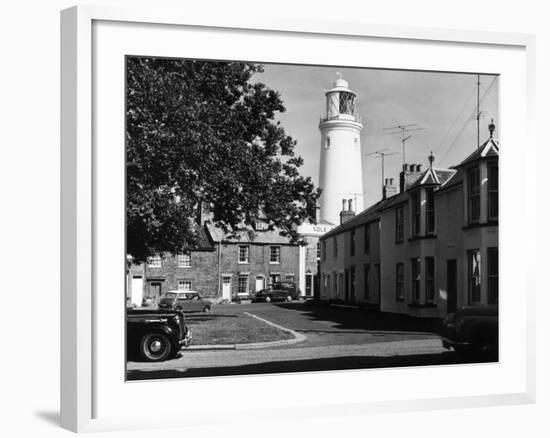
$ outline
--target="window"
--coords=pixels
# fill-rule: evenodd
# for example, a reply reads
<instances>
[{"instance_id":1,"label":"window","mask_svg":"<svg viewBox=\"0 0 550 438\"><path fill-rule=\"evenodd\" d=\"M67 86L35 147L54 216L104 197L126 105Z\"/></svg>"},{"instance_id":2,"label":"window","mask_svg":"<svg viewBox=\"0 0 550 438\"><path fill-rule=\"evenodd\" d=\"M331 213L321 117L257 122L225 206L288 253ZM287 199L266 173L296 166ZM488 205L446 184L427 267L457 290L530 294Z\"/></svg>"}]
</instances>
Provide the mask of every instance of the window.
<instances>
[{"instance_id":1,"label":"window","mask_svg":"<svg viewBox=\"0 0 550 438\"><path fill-rule=\"evenodd\" d=\"M364 252L365 254L369 254L370 252L370 228L369 224L366 224L364 228Z\"/></svg>"},{"instance_id":2,"label":"window","mask_svg":"<svg viewBox=\"0 0 550 438\"><path fill-rule=\"evenodd\" d=\"M352 229L350 233L350 255L353 256L355 255L355 239L356 233L355 229Z\"/></svg>"},{"instance_id":3,"label":"window","mask_svg":"<svg viewBox=\"0 0 550 438\"><path fill-rule=\"evenodd\" d=\"M404 210L403 206L401 206L396 208L395 213L396 223L395 234L395 238L396 242L402 242L404 239Z\"/></svg>"},{"instance_id":4,"label":"window","mask_svg":"<svg viewBox=\"0 0 550 438\"><path fill-rule=\"evenodd\" d=\"M326 137L325 142L325 148L328 149L330 148L331 144L330 137Z\"/></svg>"},{"instance_id":5,"label":"window","mask_svg":"<svg viewBox=\"0 0 550 438\"><path fill-rule=\"evenodd\" d=\"M435 298L435 287L434 283L435 269L435 263L433 257L425 257L425 299L427 303L433 303Z\"/></svg>"},{"instance_id":6,"label":"window","mask_svg":"<svg viewBox=\"0 0 550 438\"><path fill-rule=\"evenodd\" d=\"M498 304L499 287L498 280L499 265L498 254L498 248L494 247L495 248L488 248L487 258L488 272L488 300L489 304Z\"/></svg>"},{"instance_id":7,"label":"window","mask_svg":"<svg viewBox=\"0 0 550 438\"><path fill-rule=\"evenodd\" d=\"M325 282L325 293L330 295L331 291L330 290L330 274L325 274L324 280Z\"/></svg>"},{"instance_id":8,"label":"window","mask_svg":"<svg viewBox=\"0 0 550 438\"><path fill-rule=\"evenodd\" d=\"M326 261L327 247L327 242L328 241L324 240L322 242L322 260L325 261Z\"/></svg>"},{"instance_id":9,"label":"window","mask_svg":"<svg viewBox=\"0 0 550 438\"><path fill-rule=\"evenodd\" d=\"M263 231L268 229L268 224L264 222L258 221L259 222L255 222L255 229L259 231Z\"/></svg>"},{"instance_id":10,"label":"window","mask_svg":"<svg viewBox=\"0 0 550 438\"><path fill-rule=\"evenodd\" d=\"M404 264L402 263L397 263L396 266L396 299L399 300L403 300L404 298Z\"/></svg>"},{"instance_id":11,"label":"window","mask_svg":"<svg viewBox=\"0 0 550 438\"><path fill-rule=\"evenodd\" d=\"M270 286L271 286L275 283L279 283L280 281L280 274L270 274Z\"/></svg>"},{"instance_id":12,"label":"window","mask_svg":"<svg viewBox=\"0 0 550 438\"><path fill-rule=\"evenodd\" d=\"M178 257L178 267L181 268L190 268L191 266L191 255L189 254L179 254Z\"/></svg>"},{"instance_id":13,"label":"window","mask_svg":"<svg viewBox=\"0 0 550 438\"><path fill-rule=\"evenodd\" d=\"M421 211L420 192L414 192L412 195L412 225L413 235L415 236L420 234L420 217Z\"/></svg>"},{"instance_id":14,"label":"window","mask_svg":"<svg viewBox=\"0 0 550 438\"><path fill-rule=\"evenodd\" d=\"M351 266L350 269L350 291L351 299L354 300L355 298L355 291L356 273L355 266Z\"/></svg>"},{"instance_id":15,"label":"window","mask_svg":"<svg viewBox=\"0 0 550 438\"><path fill-rule=\"evenodd\" d=\"M247 294L248 292L248 275L246 274L240 274L238 277L238 294Z\"/></svg>"},{"instance_id":16,"label":"window","mask_svg":"<svg viewBox=\"0 0 550 438\"><path fill-rule=\"evenodd\" d=\"M467 252L468 268L468 288L470 303L476 303L480 301L481 287L481 274L480 265L481 259L480 252L478 249L474 249Z\"/></svg>"},{"instance_id":17,"label":"window","mask_svg":"<svg viewBox=\"0 0 550 438\"><path fill-rule=\"evenodd\" d=\"M161 257L157 255L158 256L156 256L149 258L148 263L148 267L153 268L161 268L162 266L162 261Z\"/></svg>"},{"instance_id":18,"label":"window","mask_svg":"<svg viewBox=\"0 0 550 438\"><path fill-rule=\"evenodd\" d=\"M498 199L498 164L490 164L488 167L488 220L498 220L498 212L499 208Z\"/></svg>"},{"instance_id":19,"label":"window","mask_svg":"<svg viewBox=\"0 0 550 438\"><path fill-rule=\"evenodd\" d=\"M336 235L333 239L333 256L336 258L338 255L338 251L337 238Z\"/></svg>"},{"instance_id":20,"label":"window","mask_svg":"<svg viewBox=\"0 0 550 438\"><path fill-rule=\"evenodd\" d=\"M247 245L239 245L238 250L238 263L249 263L249 246Z\"/></svg>"},{"instance_id":21,"label":"window","mask_svg":"<svg viewBox=\"0 0 550 438\"><path fill-rule=\"evenodd\" d=\"M294 283L295 278L294 274L287 274L285 277L285 281L290 283Z\"/></svg>"},{"instance_id":22,"label":"window","mask_svg":"<svg viewBox=\"0 0 550 438\"><path fill-rule=\"evenodd\" d=\"M434 190L431 188L426 190L426 234L434 234L435 230L435 215L434 194Z\"/></svg>"},{"instance_id":23,"label":"window","mask_svg":"<svg viewBox=\"0 0 550 438\"><path fill-rule=\"evenodd\" d=\"M412 301L417 304L420 300L420 281L421 277L420 270L420 258L413 258L411 261L411 276L412 284L411 282L412 290Z\"/></svg>"},{"instance_id":24,"label":"window","mask_svg":"<svg viewBox=\"0 0 550 438\"><path fill-rule=\"evenodd\" d=\"M369 300L370 296L370 264L365 264L364 267L364 287L365 299Z\"/></svg>"},{"instance_id":25,"label":"window","mask_svg":"<svg viewBox=\"0 0 550 438\"><path fill-rule=\"evenodd\" d=\"M281 253L281 247L279 246L271 246L270 249L270 263L274 263L276 264L280 263Z\"/></svg>"},{"instance_id":26,"label":"window","mask_svg":"<svg viewBox=\"0 0 550 438\"><path fill-rule=\"evenodd\" d=\"M317 242L316 249L317 254L316 255L317 259L320 259L321 257L321 246L320 242Z\"/></svg>"},{"instance_id":27,"label":"window","mask_svg":"<svg viewBox=\"0 0 550 438\"><path fill-rule=\"evenodd\" d=\"M478 223L480 219L480 174L479 167L475 167L468 171L468 219L469 223Z\"/></svg>"},{"instance_id":28,"label":"window","mask_svg":"<svg viewBox=\"0 0 550 438\"><path fill-rule=\"evenodd\" d=\"M338 295L338 288L337 283L338 285L337 273L335 272L333 272L333 277L332 275L333 281L333 291L335 295Z\"/></svg>"},{"instance_id":29,"label":"window","mask_svg":"<svg viewBox=\"0 0 550 438\"><path fill-rule=\"evenodd\" d=\"M185 291L193 289L191 288L192 284L190 280L179 280L178 283L178 290Z\"/></svg>"}]
</instances>

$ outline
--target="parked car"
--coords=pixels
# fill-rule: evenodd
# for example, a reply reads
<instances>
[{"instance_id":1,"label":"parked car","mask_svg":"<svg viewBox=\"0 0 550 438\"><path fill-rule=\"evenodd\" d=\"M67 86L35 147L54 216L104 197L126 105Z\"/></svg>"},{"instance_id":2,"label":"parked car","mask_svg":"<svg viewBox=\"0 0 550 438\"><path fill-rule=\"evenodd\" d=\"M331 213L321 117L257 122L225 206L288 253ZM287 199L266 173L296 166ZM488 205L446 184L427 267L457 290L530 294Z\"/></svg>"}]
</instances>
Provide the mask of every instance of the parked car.
<instances>
[{"instance_id":1,"label":"parked car","mask_svg":"<svg viewBox=\"0 0 550 438\"><path fill-rule=\"evenodd\" d=\"M482 306L465 306L453 313L448 314L443 321L442 336L442 343L445 348L450 349L454 349L459 355L467 357L485 357L493 359L498 359L498 305L484 305Z\"/></svg>"},{"instance_id":2,"label":"parked car","mask_svg":"<svg viewBox=\"0 0 550 438\"><path fill-rule=\"evenodd\" d=\"M298 299L300 295L300 291L293 282L277 282L272 285L269 289L264 289L257 292L254 297L254 301L262 301L269 302L277 300L290 301Z\"/></svg>"},{"instance_id":3,"label":"parked car","mask_svg":"<svg viewBox=\"0 0 550 438\"><path fill-rule=\"evenodd\" d=\"M157 306L162 309L171 309L184 312L210 312L212 308L212 301L202 298L198 292L194 291L169 291L163 296L162 296Z\"/></svg>"},{"instance_id":4,"label":"parked car","mask_svg":"<svg viewBox=\"0 0 550 438\"><path fill-rule=\"evenodd\" d=\"M137 354L142 360L153 362L160 362L175 357L183 345L185 348L190 344L192 335L190 330L185 323L185 318L182 312L145 309L141 309L127 308L127 352L129 357L133 356Z\"/></svg>"}]
</instances>

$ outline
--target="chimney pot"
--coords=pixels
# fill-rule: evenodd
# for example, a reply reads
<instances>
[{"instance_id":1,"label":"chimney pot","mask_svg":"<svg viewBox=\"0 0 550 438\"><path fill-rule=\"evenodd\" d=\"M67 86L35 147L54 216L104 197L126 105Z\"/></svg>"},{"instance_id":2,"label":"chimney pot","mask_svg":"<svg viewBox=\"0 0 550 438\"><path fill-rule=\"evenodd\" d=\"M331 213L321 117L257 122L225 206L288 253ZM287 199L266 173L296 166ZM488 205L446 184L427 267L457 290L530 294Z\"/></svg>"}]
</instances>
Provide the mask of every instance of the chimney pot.
<instances>
[{"instance_id":1,"label":"chimney pot","mask_svg":"<svg viewBox=\"0 0 550 438\"><path fill-rule=\"evenodd\" d=\"M348 199L348 211L353 211L352 199Z\"/></svg>"},{"instance_id":2,"label":"chimney pot","mask_svg":"<svg viewBox=\"0 0 550 438\"><path fill-rule=\"evenodd\" d=\"M342 199L342 211L346 211L346 200L344 199Z\"/></svg>"},{"instance_id":3,"label":"chimney pot","mask_svg":"<svg viewBox=\"0 0 550 438\"><path fill-rule=\"evenodd\" d=\"M422 166L421 164L417 164L416 169L417 172L421 172L421 168Z\"/></svg>"}]
</instances>

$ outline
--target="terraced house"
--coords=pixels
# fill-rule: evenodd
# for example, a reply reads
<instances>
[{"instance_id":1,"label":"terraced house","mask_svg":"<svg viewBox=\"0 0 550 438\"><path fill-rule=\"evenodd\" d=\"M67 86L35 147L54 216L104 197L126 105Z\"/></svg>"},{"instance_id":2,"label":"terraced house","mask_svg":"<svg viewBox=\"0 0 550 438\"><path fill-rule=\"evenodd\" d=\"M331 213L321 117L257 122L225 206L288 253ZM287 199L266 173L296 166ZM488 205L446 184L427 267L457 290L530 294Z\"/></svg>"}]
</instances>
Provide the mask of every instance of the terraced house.
<instances>
[{"instance_id":1,"label":"terraced house","mask_svg":"<svg viewBox=\"0 0 550 438\"><path fill-rule=\"evenodd\" d=\"M390 179L386 180L383 200L357 215L343 208L341 225L321 237L321 271L322 279L321 298L375 306L384 312L398 313L421 317L441 317L460 306L468 304L474 305L498 302L498 201L499 192L498 171L499 143L493 138L494 126L491 122L489 139L459 164L447 169L433 168L434 157L430 154L428 170L423 171L420 165L404 165L400 177L400 193L392 195L396 190Z\"/></svg>"},{"instance_id":2,"label":"terraced house","mask_svg":"<svg viewBox=\"0 0 550 438\"><path fill-rule=\"evenodd\" d=\"M146 263L131 265L127 278L127 300L139 307L144 300L155 302L169 290L194 290L217 301L225 300L230 301L248 298L256 292L277 281L298 281L299 269L299 246L288 237L282 236L279 229L269 230L266 218L259 218L253 227L236 231L235 235L231 235L214 226L207 217L199 228L198 245L179 254L166 254L153 257Z\"/></svg>"}]
</instances>

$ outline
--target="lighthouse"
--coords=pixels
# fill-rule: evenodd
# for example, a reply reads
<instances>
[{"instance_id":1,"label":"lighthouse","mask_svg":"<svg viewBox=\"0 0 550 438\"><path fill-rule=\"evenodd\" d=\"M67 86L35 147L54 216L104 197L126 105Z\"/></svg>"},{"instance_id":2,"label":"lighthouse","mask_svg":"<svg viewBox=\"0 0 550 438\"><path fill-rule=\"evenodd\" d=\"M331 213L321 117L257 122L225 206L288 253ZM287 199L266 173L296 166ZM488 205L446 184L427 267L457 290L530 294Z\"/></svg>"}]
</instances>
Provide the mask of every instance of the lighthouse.
<instances>
[{"instance_id":1,"label":"lighthouse","mask_svg":"<svg viewBox=\"0 0 550 438\"><path fill-rule=\"evenodd\" d=\"M347 200L346 205L350 206L353 211L358 212L363 211L362 158L360 136L363 126L359 117L356 112L356 95L349 87L348 83L338 73L338 78L334 83L334 87L326 92L326 112L321 118L319 126L321 134L321 147L319 181L319 186L322 190L320 201L320 219L336 225L340 224L340 213L343 199Z\"/></svg>"}]
</instances>

